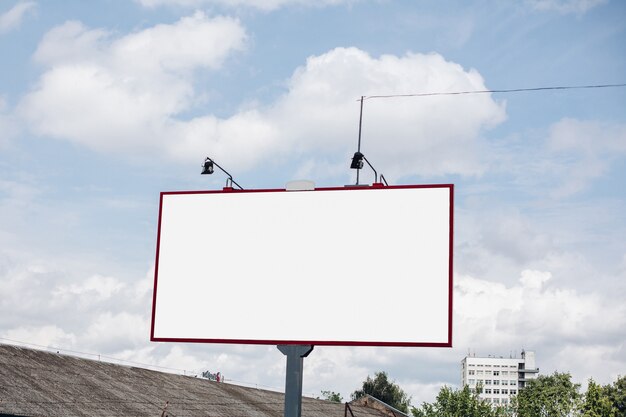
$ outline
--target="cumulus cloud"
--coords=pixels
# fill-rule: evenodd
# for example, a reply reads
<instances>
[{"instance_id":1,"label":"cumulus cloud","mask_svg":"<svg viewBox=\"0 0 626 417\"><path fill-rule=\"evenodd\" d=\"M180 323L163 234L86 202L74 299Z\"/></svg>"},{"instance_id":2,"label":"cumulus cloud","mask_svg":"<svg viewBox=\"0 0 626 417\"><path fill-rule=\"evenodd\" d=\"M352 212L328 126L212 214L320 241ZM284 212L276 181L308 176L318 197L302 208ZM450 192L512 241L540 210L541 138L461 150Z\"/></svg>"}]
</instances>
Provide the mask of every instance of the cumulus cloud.
<instances>
[{"instance_id":1,"label":"cumulus cloud","mask_svg":"<svg viewBox=\"0 0 626 417\"><path fill-rule=\"evenodd\" d=\"M81 342L93 349L100 351L116 352L144 345L147 341L150 327L149 320L143 315L130 313L122 311L117 313L107 312L97 315L89 324L81 338Z\"/></svg>"},{"instance_id":2,"label":"cumulus cloud","mask_svg":"<svg viewBox=\"0 0 626 417\"><path fill-rule=\"evenodd\" d=\"M53 296L62 298L69 297L75 297L88 302L95 299L95 300L102 301L108 299L120 291L125 287L124 283L113 277L104 277L99 275L95 275L82 282L78 283L74 283L67 285L61 285L53 290Z\"/></svg>"},{"instance_id":3,"label":"cumulus cloud","mask_svg":"<svg viewBox=\"0 0 626 417\"><path fill-rule=\"evenodd\" d=\"M572 13L581 15L594 8L608 2L608 0L528 0L528 2L534 10L545 11L554 11L563 14L568 14Z\"/></svg>"},{"instance_id":4,"label":"cumulus cloud","mask_svg":"<svg viewBox=\"0 0 626 417\"><path fill-rule=\"evenodd\" d=\"M538 271L528 270L524 270L521 274L520 282L524 288L540 290L545 282L547 282L553 275L549 272Z\"/></svg>"},{"instance_id":5,"label":"cumulus cloud","mask_svg":"<svg viewBox=\"0 0 626 417\"><path fill-rule=\"evenodd\" d=\"M362 95L391 94L431 91L453 91L485 88L483 79L477 71L463 69L460 65L447 61L439 54L408 53L404 56L384 55L376 58L357 48L337 48L321 55L310 57L305 65L297 69L288 83L289 91L267 110L268 119L273 120L280 133L293 142L293 151L322 153L328 159L334 154L344 157L355 146L359 107L355 99ZM446 97L432 97L424 99L372 99L364 101L363 150L376 167L389 167L384 172L394 177L410 174L434 174L455 173L465 175L482 173L483 165L478 153L481 145L480 135L483 130L501 122L505 116L503 105L497 103L488 96L476 95L457 100Z\"/></svg>"},{"instance_id":6,"label":"cumulus cloud","mask_svg":"<svg viewBox=\"0 0 626 417\"><path fill-rule=\"evenodd\" d=\"M16 3L12 8L5 12L0 15L0 34L8 32L17 28L21 25L22 21L28 12L32 12L36 7L36 2L32 1L21 1Z\"/></svg>"},{"instance_id":7,"label":"cumulus cloud","mask_svg":"<svg viewBox=\"0 0 626 417\"><path fill-rule=\"evenodd\" d=\"M312 7L320 7L330 5L336 5L344 3L352 3L357 0L136 0L141 6L152 8L160 6L174 6L188 8L196 8L202 6L209 6L216 5L234 8L235 7L249 7L266 11L277 9L281 7L292 5L296 5Z\"/></svg>"},{"instance_id":8,"label":"cumulus cloud","mask_svg":"<svg viewBox=\"0 0 626 417\"><path fill-rule=\"evenodd\" d=\"M103 30L90 30L78 22L68 22L48 32L41 42L34 58L46 68L35 90L22 99L17 112L40 134L65 139L99 150L134 151L154 148L161 149L168 133L163 133L173 115L188 109L193 97L192 73L198 70L212 70L221 66L233 51L243 48L246 37L245 32L237 20L224 17L209 18L200 11L171 25L159 25L118 38Z\"/></svg>"},{"instance_id":9,"label":"cumulus cloud","mask_svg":"<svg viewBox=\"0 0 626 417\"><path fill-rule=\"evenodd\" d=\"M151 274L129 282L125 282L116 277L94 274L85 278L79 273L66 269L59 264L70 265L62 261L35 261L33 257L1 251L0 256L0 304L0 336L9 339L42 345L70 348L92 349L102 353L113 352L146 344L149 338L149 322L152 285L147 283L153 278Z\"/></svg>"},{"instance_id":10,"label":"cumulus cloud","mask_svg":"<svg viewBox=\"0 0 626 417\"><path fill-rule=\"evenodd\" d=\"M71 348L75 346L77 337L74 334L66 332L60 327L53 325L46 325L42 326L31 326L9 329L8 331L2 332L2 338L9 339L9 341L27 341L32 344L43 346L48 346L55 347L62 346L66 348Z\"/></svg>"},{"instance_id":11,"label":"cumulus cloud","mask_svg":"<svg viewBox=\"0 0 626 417\"><path fill-rule=\"evenodd\" d=\"M456 312L457 346L479 346L483 354L501 351L508 346L522 346L540 351L539 357L543 356L542 362L551 369L558 367L553 363L563 351L586 351L591 360L600 361L604 351L611 350L625 342L622 329L626 324L626 310L623 305L604 302L602 297L594 293L581 294L573 290L548 285L552 274L546 271L526 270L521 273L519 284L510 286L466 276L459 276L456 283ZM572 372L579 381L588 377L587 367L581 367L575 360L558 369ZM609 379L610 369L598 376L602 370L595 368L592 376L605 380Z\"/></svg>"},{"instance_id":12,"label":"cumulus cloud","mask_svg":"<svg viewBox=\"0 0 626 417\"><path fill-rule=\"evenodd\" d=\"M69 22L50 31L40 44L34 58L47 67L36 88L21 101L18 112L37 133L78 143L100 151L152 153L188 163L207 152L238 170L248 169L271 156L288 155L304 158L299 172L320 175L318 166L334 167L344 164L355 144L359 106L356 100L360 95L387 94L426 91L449 91L487 88L477 70L467 70L437 54L408 53L403 56L386 55L374 57L356 48L338 48L308 59L286 82L287 91L272 103L250 105L225 119L209 114L185 119L184 112L192 109L202 92L194 89L193 74L197 69L217 69L231 52L243 48L246 33L236 20L221 17L210 19L200 12L171 25L161 25L117 39L107 32L88 29L78 22ZM481 133L505 119L504 106L486 94L459 98L441 97L366 101L363 128L364 152L390 177L421 173L475 175L483 171Z\"/></svg>"}]
</instances>

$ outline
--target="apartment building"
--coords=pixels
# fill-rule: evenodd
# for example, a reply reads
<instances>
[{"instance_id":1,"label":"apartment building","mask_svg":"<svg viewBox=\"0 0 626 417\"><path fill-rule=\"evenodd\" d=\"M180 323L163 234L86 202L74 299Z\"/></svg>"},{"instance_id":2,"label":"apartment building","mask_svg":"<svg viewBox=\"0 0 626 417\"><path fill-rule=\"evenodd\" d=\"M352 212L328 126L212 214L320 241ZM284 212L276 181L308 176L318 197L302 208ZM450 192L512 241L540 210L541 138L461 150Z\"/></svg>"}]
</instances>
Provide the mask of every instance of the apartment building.
<instances>
[{"instance_id":1,"label":"apartment building","mask_svg":"<svg viewBox=\"0 0 626 417\"><path fill-rule=\"evenodd\" d=\"M492 356L485 357L467 356L461 361L462 386L468 386L472 392L478 391L480 397L496 405L508 405L512 396L516 395L526 384L530 380L536 378L539 371L535 362L535 351L521 351L521 358L513 357L508 358Z\"/></svg>"}]
</instances>

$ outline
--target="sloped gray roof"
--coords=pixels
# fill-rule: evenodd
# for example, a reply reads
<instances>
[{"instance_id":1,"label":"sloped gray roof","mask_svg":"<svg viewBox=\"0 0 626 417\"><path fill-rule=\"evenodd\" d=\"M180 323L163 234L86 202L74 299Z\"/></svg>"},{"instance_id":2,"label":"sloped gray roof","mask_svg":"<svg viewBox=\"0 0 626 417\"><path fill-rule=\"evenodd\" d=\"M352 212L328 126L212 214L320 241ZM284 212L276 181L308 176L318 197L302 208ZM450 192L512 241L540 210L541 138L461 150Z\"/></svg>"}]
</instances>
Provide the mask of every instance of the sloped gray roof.
<instances>
[{"instance_id":1,"label":"sloped gray roof","mask_svg":"<svg viewBox=\"0 0 626 417\"><path fill-rule=\"evenodd\" d=\"M169 402L167 410L170 417L283 417L284 394L275 392L210 381L205 379L166 373L134 367L125 366L26 348L0 344L0 414L36 417L82 417L86 416L109 417L160 417L165 403ZM302 417L343 417L345 405L322 400L303 398ZM385 415L379 411L364 406L350 405L355 417L380 417Z\"/></svg>"}]
</instances>

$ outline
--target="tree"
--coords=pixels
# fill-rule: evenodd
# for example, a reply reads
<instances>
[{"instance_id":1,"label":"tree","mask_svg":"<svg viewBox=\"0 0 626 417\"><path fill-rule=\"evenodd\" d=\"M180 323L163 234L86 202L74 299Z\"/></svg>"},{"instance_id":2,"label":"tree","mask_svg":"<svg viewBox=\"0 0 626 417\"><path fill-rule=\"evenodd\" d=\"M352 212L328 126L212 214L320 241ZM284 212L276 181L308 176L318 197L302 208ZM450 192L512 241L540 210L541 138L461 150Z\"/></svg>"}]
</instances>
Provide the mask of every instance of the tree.
<instances>
[{"instance_id":1,"label":"tree","mask_svg":"<svg viewBox=\"0 0 626 417\"><path fill-rule=\"evenodd\" d=\"M610 386L606 386L604 387L595 383L591 378L589 382L587 391L584 396L584 399L580 406L580 413L581 417L614 417L618 416L617 411L617 407L614 406L608 394Z\"/></svg>"},{"instance_id":2,"label":"tree","mask_svg":"<svg viewBox=\"0 0 626 417\"><path fill-rule=\"evenodd\" d=\"M540 376L535 379L528 382L525 388L521 389L516 397L513 397L513 408L518 417L566 417L570 415L579 408L579 404L580 396L579 392L580 384L576 384L572 383L570 374L556 372L552 375L548 376Z\"/></svg>"},{"instance_id":3,"label":"tree","mask_svg":"<svg viewBox=\"0 0 626 417\"><path fill-rule=\"evenodd\" d=\"M616 416L622 417L626 417L626 376L620 376L613 384L605 387L605 390L610 402L615 409Z\"/></svg>"},{"instance_id":4,"label":"tree","mask_svg":"<svg viewBox=\"0 0 626 417\"><path fill-rule=\"evenodd\" d=\"M362 389L354 392L351 396L352 400L354 400L369 395L397 409L406 413L408 412L410 401L411 398L396 384L388 380L388 375L384 372L376 372L373 379L368 375L366 379L363 383Z\"/></svg>"},{"instance_id":5,"label":"tree","mask_svg":"<svg viewBox=\"0 0 626 417\"><path fill-rule=\"evenodd\" d=\"M414 417L504 417L510 415L509 410L503 407L492 407L491 404L480 398L476 392L472 393L467 385L458 391L445 386L441 388L434 404L425 403L419 408L412 407L411 411Z\"/></svg>"},{"instance_id":6,"label":"tree","mask_svg":"<svg viewBox=\"0 0 626 417\"><path fill-rule=\"evenodd\" d=\"M338 393L332 391L326 390L322 390L321 393L323 399L334 402L340 403L344 402L342 396Z\"/></svg>"}]
</instances>

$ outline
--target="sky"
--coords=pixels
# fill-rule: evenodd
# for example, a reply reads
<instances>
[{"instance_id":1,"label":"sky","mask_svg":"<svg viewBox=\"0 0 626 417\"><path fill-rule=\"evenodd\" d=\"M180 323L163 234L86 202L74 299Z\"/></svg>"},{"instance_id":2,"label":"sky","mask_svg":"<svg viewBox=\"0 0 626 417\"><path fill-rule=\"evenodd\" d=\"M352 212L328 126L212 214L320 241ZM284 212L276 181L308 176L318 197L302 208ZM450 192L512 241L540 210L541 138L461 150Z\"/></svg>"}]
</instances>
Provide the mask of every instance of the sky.
<instances>
[{"instance_id":1,"label":"sky","mask_svg":"<svg viewBox=\"0 0 626 417\"><path fill-rule=\"evenodd\" d=\"M275 346L151 343L149 331L160 191L222 189L224 175L200 176L201 164L210 155L245 188L282 188L290 180L308 179L320 186L342 186L356 181L348 162L357 145L360 96L626 83L626 2L615 0L426 1L356 0L163 0L28 1L0 0L0 342L26 344L87 353L196 374L204 370L221 371L231 383L283 390L285 359ZM345 399L376 371L384 371L412 397L413 405L432 400L443 385L460 385L460 362L467 354L507 356L534 349L541 373L568 372L581 384L591 377L605 385L626 372L626 186L626 87L364 100L362 151L391 184L455 183L454 312L453 348L318 347L305 359L304 394L316 396L324 389L341 393ZM413 303L420 297L397 288L395 300L379 300L373 287L371 299L345 300L383 315L386 303ZM250 314L245 305L223 304L221 294L206 294L216 316ZM347 327L350 323L337 316L328 326ZM373 173L363 169L360 181L373 182ZM424 317L389 317L411 323Z\"/></svg>"}]
</instances>

